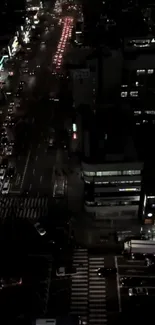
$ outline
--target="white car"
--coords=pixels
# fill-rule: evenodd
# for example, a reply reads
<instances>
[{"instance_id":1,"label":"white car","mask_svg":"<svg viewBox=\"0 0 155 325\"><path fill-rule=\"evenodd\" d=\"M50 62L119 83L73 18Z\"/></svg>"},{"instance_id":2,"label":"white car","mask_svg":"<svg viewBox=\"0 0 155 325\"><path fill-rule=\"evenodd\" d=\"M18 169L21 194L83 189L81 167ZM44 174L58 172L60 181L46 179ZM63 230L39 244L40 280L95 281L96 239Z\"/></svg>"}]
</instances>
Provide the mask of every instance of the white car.
<instances>
[{"instance_id":1,"label":"white car","mask_svg":"<svg viewBox=\"0 0 155 325\"><path fill-rule=\"evenodd\" d=\"M135 287L133 288L129 288L128 290L128 294L130 297L135 296L147 296L148 294L148 289L144 287Z\"/></svg>"},{"instance_id":2,"label":"white car","mask_svg":"<svg viewBox=\"0 0 155 325\"><path fill-rule=\"evenodd\" d=\"M2 194L4 195L9 193L10 187L10 181L8 180L9 181L5 181L2 188Z\"/></svg>"},{"instance_id":3,"label":"white car","mask_svg":"<svg viewBox=\"0 0 155 325\"><path fill-rule=\"evenodd\" d=\"M9 103L9 107L13 107L15 105L14 101L12 101Z\"/></svg>"},{"instance_id":4,"label":"white car","mask_svg":"<svg viewBox=\"0 0 155 325\"><path fill-rule=\"evenodd\" d=\"M1 170L0 168L0 180L4 180L5 175L6 171L3 167Z\"/></svg>"},{"instance_id":5,"label":"white car","mask_svg":"<svg viewBox=\"0 0 155 325\"><path fill-rule=\"evenodd\" d=\"M38 222L34 224L35 229L36 229L40 236L44 236L46 234L46 230L41 226L39 222Z\"/></svg>"}]
</instances>

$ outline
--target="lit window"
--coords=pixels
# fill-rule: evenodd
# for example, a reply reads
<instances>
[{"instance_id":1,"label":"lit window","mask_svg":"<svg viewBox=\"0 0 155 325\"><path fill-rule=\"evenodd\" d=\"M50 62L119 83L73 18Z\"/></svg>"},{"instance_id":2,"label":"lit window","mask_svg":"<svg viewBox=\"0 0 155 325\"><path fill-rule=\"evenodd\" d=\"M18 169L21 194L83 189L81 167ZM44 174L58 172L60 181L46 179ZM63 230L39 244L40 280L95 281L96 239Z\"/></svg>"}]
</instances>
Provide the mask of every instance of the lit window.
<instances>
[{"instance_id":1,"label":"lit window","mask_svg":"<svg viewBox=\"0 0 155 325\"><path fill-rule=\"evenodd\" d=\"M147 72L149 74L153 74L154 73L154 69L148 69Z\"/></svg>"},{"instance_id":2,"label":"lit window","mask_svg":"<svg viewBox=\"0 0 155 325\"><path fill-rule=\"evenodd\" d=\"M137 75L144 74L145 74L145 69L141 69L136 71L137 73Z\"/></svg>"},{"instance_id":3,"label":"lit window","mask_svg":"<svg viewBox=\"0 0 155 325\"><path fill-rule=\"evenodd\" d=\"M84 176L90 176L91 177L95 176L95 172L91 172L85 171L83 173Z\"/></svg>"},{"instance_id":4,"label":"lit window","mask_svg":"<svg viewBox=\"0 0 155 325\"><path fill-rule=\"evenodd\" d=\"M134 111L134 115L141 115L141 111Z\"/></svg>"},{"instance_id":5,"label":"lit window","mask_svg":"<svg viewBox=\"0 0 155 325\"><path fill-rule=\"evenodd\" d=\"M140 175L141 173L141 171L139 170L125 170L124 172L123 170L123 175Z\"/></svg>"},{"instance_id":6,"label":"lit window","mask_svg":"<svg viewBox=\"0 0 155 325\"><path fill-rule=\"evenodd\" d=\"M125 192L134 191L140 191L140 188L119 188L119 191Z\"/></svg>"},{"instance_id":7,"label":"lit window","mask_svg":"<svg viewBox=\"0 0 155 325\"><path fill-rule=\"evenodd\" d=\"M145 113L151 115L155 115L155 111L145 111Z\"/></svg>"},{"instance_id":8,"label":"lit window","mask_svg":"<svg viewBox=\"0 0 155 325\"><path fill-rule=\"evenodd\" d=\"M121 97L127 97L128 93L129 92L121 92Z\"/></svg>"},{"instance_id":9,"label":"lit window","mask_svg":"<svg viewBox=\"0 0 155 325\"><path fill-rule=\"evenodd\" d=\"M131 97L138 97L138 91L131 91L130 94Z\"/></svg>"}]
</instances>

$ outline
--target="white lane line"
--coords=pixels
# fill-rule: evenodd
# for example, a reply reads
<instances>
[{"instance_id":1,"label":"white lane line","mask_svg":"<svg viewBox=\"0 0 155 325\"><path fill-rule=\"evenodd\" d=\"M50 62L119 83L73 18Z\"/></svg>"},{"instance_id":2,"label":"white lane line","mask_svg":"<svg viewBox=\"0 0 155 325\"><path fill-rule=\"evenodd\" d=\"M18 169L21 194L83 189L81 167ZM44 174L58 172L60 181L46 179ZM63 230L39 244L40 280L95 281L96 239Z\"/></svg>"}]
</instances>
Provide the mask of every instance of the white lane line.
<instances>
[{"instance_id":1,"label":"white lane line","mask_svg":"<svg viewBox=\"0 0 155 325\"><path fill-rule=\"evenodd\" d=\"M37 155L35 160L37 161L38 160L38 156Z\"/></svg>"},{"instance_id":2,"label":"white lane line","mask_svg":"<svg viewBox=\"0 0 155 325\"><path fill-rule=\"evenodd\" d=\"M28 166L29 161L31 152L31 149L28 153L28 155L26 161L24 170L21 183L20 188L21 189L22 189L25 177Z\"/></svg>"},{"instance_id":3,"label":"white lane line","mask_svg":"<svg viewBox=\"0 0 155 325\"><path fill-rule=\"evenodd\" d=\"M30 191L32 187L32 184L30 184L29 189Z\"/></svg>"},{"instance_id":4,"label":"white lane line","mask_svg":"<svg viewBox=\"0 0 155 325\"><path fill-rule=\"evenodd\" d=\"M40 144L38 144L38 148L40 148Z\"/></svg>"},{"instance_id":5,"label":"white lane line","mask_svg":"<svg viewBox=\"0 0 155 325\"><path fill-rule=\"evenodd\" d=\"M130 268L128 269L133 268L147 268L147 266L145 265L133 264L135 265L128 264L130 265L126 264L127 265L123 264L125 265L118 265L119 268Z\"/></svg>"},{"instance_id":6,"label":"white lane line","mask_svg":"<svg viewBox=\"0 0 155 325\"><path fill-rule=\"evenodd\" d=\"M43 176L40 176L40 184L42 182Z\"/></svg>"},{"instance_id":7,"label":"white lane line","mask_svg":"<svg viewBox=\"0 0 155 325\"><path fill-rule=\"evenodd\" d=\"M118 298L119 312L123 311L122 310L121 305L121 297L120 293L119 278L118 269L117 256L115 256L115 266L117 270L117 278L116 276L117 284L117 288Z\"/></svg>"},{"instance_id":8,"label":"white lane line","mask_svg":"<svg viewBox=\"0 0 155 325\"><path fill-rule=\"evenodd\" d=\"M33 169L33 175L35 175L35 169Z\"/></svg>"}]
</instances>

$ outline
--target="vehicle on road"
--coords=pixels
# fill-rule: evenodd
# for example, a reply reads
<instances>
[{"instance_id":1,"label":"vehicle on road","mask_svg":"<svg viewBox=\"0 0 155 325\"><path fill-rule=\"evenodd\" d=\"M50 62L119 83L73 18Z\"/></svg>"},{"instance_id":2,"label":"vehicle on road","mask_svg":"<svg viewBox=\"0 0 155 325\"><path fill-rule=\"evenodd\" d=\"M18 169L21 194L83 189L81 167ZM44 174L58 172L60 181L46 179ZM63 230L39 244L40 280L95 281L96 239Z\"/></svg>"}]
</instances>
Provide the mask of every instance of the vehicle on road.
<instances>
[{"instance_id":1,"label":"vehicle on road","mask_svg":"<svg viewBox=\"0 0 155 325\"><path fill-rule=\"evenodd\" d=\"M60 277L71 276L77 274L77 269L74 267L69 268L71 267L59 267L56 271L56 276Z\"/></svg>"},{"instance_id":2,"label":"vehicle on road","mask_svg":"<svg viewBox=\"0 0 155 325\"><path fill-rule=\"evenodd\" d=\"M40 236L44 236L46 234L46 230L43 228L39 222L38 222L34 224L34 226Z\"/></svg>"},{"instance_id":3,"label":"vehicle on road","mask_svg":"<svg viewBox=\"0 0 155 325\"><path fill-rule=\"evenodd\" d=\"M59 176L55 181L53 191L53 197L58 198L63 198L65 195L65 177L61 176Z\"/></svg>"},{"instance_id":4,"label":"vehicle on road","mask_svg":"<svg viewBox=\"0 0 155 325\"><path fill-rule=\"evenodd\" d=\"M155 255L155 241L147 240L131 240L124 243L124 249L123 254L131 256L132 259L135 259L137 255L142 254L142 255L146 255L150 254Z\"/></svg>"},{"instance_id":5,"label":"vehicle on road","mask_svg":"<svg viewBox=\"0 0 155 325\"><path fill-rule=\"evenodd\" d=\"M6 171L4 168L2 169L0 169L0 180L4 180L5 175Z\"/></svg>"},{"instance_id":6,"label":"vehicle on road","mask_svg":"<svg viewBox=\"0 0 155 325\"><path fill-rule=\"evenodd\" d=\"M8 180L6 180L3 185L2 190L2 194L4 195L9 193L10 187L10 181Z\"/></svg>"},{"instance_id":7,"label":"vehicle on road","mask_svg":"<svg viewBox=\"0 0 155 325\"><path fill-rule=\"evenodd\" d=\"M102 268L98 268L97 271L97 275L100 277L104 277L112 275L115 275L117 273L117 269L116 268L112 268L100 267Z\"/></svg>"},{"instance_id":8,"label":"vehicle on road","mask_svg":"<svg viewBox=\"0 0 155 325\"><path fill-rule=\"evenodd\" d=\"M137 287L133 288L129 288L128 290L128 294L130 297L133 296L147 296L148 294L148 289L144 287Z\"/></svg>"},{"instance_id":9,"label":"vehicle on road","mask_svg":"<svg viewBox=\"0 0 155 325\"><path fill-rule=\"evenodd\" d=\"M55 143L54 138L50 138L48 142L48 146L49 148L53 148L54 144Z\"/></svg>"},{"instance_id":10,"label":"vehicle on road","mask_svg":"<svg viewBox=\"0 0 155 325\"><path fill-rule=\"evenodd\" d=\"M22 278L6 278L2 277L4 278L0 278L0 288L1 290L5 288L10 287L18 286L22 284Z\"/></svg>"}]
</instances>

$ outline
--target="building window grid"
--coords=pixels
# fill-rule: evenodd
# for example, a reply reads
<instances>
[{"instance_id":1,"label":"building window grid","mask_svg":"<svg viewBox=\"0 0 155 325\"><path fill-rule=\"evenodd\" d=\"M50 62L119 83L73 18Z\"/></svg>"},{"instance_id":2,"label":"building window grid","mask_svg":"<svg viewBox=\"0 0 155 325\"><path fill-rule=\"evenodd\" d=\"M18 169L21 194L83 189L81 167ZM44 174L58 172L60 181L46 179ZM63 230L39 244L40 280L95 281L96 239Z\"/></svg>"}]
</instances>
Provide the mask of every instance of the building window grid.
<instances>
[{"instance_id":1,"label":"building window grid","mask_svg":"<svg viewBox=\"0 0 155 325\"><path fill-rule=\"evenodd\" d=\"M98 176L96 177L109 176L126 176L124 175L129 176L139 175L141 174L141 170L126 170L122 171L103 171L91 172L85 171L83 172L84 176L93 177Z\"/></svg>"}]
</instances>

